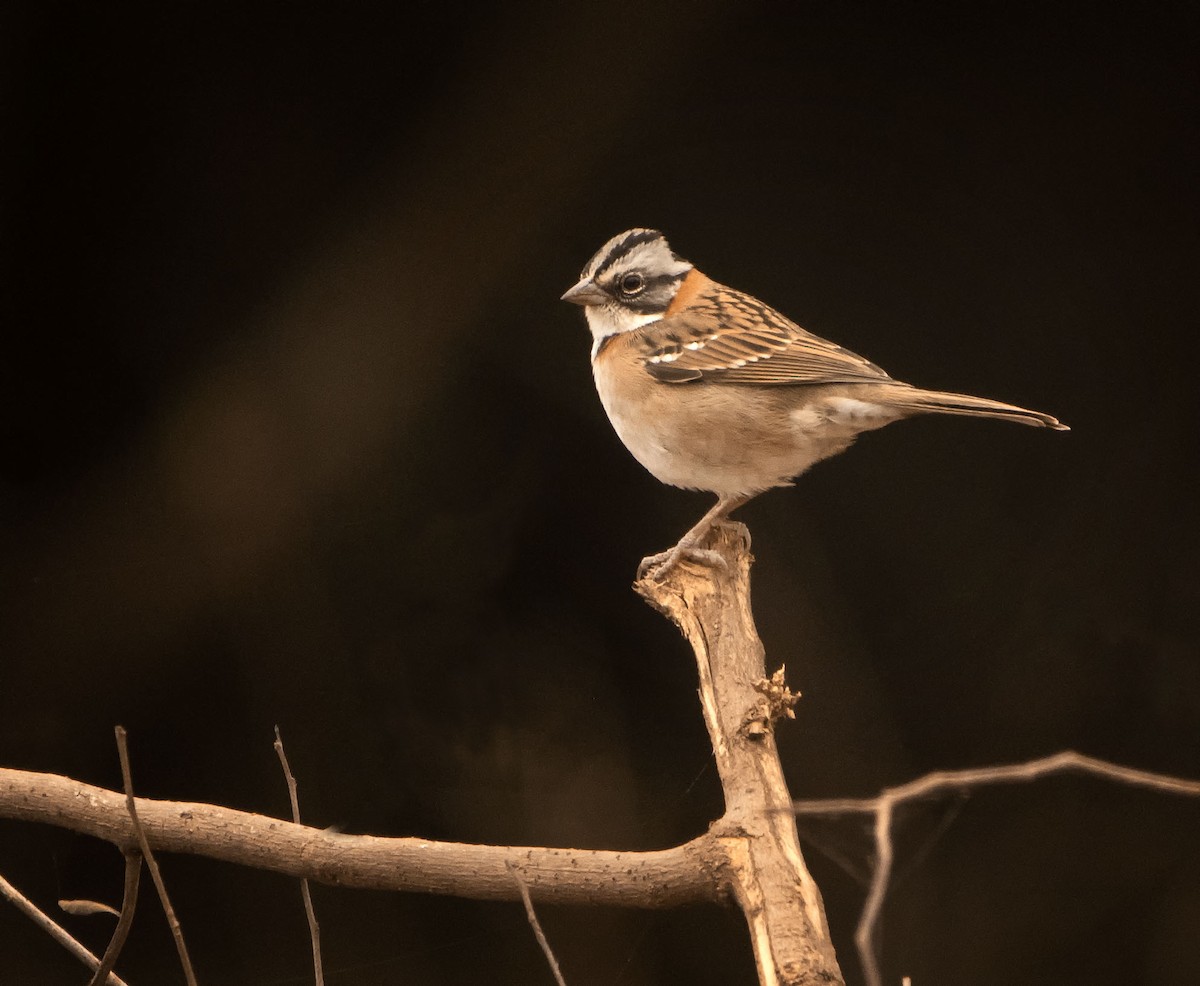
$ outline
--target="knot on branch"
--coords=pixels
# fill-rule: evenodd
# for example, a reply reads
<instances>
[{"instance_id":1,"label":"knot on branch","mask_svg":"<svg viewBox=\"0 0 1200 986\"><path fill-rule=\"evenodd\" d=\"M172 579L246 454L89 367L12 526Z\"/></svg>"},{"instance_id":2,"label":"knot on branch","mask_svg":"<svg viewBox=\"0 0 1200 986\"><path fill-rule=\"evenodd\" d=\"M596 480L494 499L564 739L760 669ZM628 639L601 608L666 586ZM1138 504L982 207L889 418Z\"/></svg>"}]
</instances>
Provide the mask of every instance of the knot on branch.
<instances>
[{"instance_id":1,"label":"knot on branch","mask_svg":"<svg viewBox=\"0 0 1200 986\"><path fill-rule=\"evenodd\" d=\"M794 707L801 697L801 693L792 691L785 682L785 666L781 665L769 678L760 678L753 682L753 687L764 697L747 714L742 726L742 731L749 739L760 739L772 729L774 722L781 718L795 719Z\"/></svg>"}]
</instances>

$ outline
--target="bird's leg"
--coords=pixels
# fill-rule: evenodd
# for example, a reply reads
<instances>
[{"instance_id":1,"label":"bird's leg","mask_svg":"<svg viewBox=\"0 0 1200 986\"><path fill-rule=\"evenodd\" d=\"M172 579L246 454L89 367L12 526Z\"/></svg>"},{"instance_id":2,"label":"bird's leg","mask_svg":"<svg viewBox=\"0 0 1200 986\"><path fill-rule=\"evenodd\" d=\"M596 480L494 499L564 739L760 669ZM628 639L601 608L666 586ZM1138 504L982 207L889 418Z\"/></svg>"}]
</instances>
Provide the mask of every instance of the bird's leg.
<instances>
[{"instance_id":1,"label":"bird's leg","mask_svg":"<svg viewBox=\"0 0 1200 986\"><path fill-rule=\"evenodd\" d=\"M753 498L753 492L729 495L720 495L717 502L680 540L672 549L644 559L638 570L638 579L649 575L659 582L684 558L710 565L721 565L724 561L717 552L699 547L711 530L734 510Z\"/></svg>"}]
</instances>

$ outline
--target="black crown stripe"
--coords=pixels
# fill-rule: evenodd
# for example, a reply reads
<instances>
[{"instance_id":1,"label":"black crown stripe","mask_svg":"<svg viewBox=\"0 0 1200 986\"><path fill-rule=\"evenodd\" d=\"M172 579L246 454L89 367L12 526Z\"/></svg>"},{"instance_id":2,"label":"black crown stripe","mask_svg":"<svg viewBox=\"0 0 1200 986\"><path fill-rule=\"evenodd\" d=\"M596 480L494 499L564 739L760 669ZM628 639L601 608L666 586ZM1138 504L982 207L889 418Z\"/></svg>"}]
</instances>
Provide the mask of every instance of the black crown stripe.
<instances>
[{"instance_id":1,"label":"black crown stripe","mask_svg":"<svg viewBox=\"0 0 1200 986\"><path fill-rule=\"evenodd\" d=\"M610 250L606 258L597 268L593 276L598 276L608 269L636 246L662 238L661 232L654 230L643 229L632 231L628 234Z\"/></svg>"}]
</instances>

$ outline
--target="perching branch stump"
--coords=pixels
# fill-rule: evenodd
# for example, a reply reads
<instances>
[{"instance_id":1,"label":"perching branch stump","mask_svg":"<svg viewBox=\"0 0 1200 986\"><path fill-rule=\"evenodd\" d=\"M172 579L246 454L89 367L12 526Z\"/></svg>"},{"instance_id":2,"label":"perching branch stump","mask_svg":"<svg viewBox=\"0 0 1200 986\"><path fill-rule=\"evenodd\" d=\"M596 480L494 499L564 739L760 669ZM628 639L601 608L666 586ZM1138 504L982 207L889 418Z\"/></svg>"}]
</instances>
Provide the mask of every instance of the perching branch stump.
<instances>
[{"instance_id":1,"label":"perching branch stump","mask_svg":"<svg viewBox=\"0 0 1200 986\"><path fill-rule=\"evenodd\" d=\"M749 602L750 537L744 525L726 522L712 532L711 557L722 561L704 569L683 562L662 582L638 581L636 591L679 626L696 653L701 703L725 796L725 812L704 834L673 848L643 852L465 844L342 833L210 804L134 798L127 775L124 794L56 775L0 767L0 817L51 825L108 841L126 853L126 913L132 914L131 854L143 845L156 851L193 854L331 885L522 902L557 979L563 979L534 911L534 903L670 908L686 904L738 902L747 920L760 983L770 986L842 985L820 896L800 853L793 813L875 815L876 870L856 938L867 982L883 983L873 941L892 863L891 819L894 806L944 790L994 783L1025 782L1061 770L1079 770L1117 782L1200 798L1200 782L1126 767L1068 751L1022 764L934 773L883 792L878 798L790 802L774 739L776 721L790 716L798 696L787 687L782 666L768 677ZM1 876L0 894L95 971L103 962ZM125 982L109 971L107 984Z\"/></svg>"},{"instance_id":2,"label":"perching branch stump","mask_svg":"<svg viewBox=\"0 0 1200 986\"><path fill-rule=\"evenodd\" d=\"M820 893L802 858L792 806L774 738L775 722L789 716L797 697L783 682L782 668L768 677L764 661L764 649L756 631L750 605L750 536L744 524L726 521L715 528L709 546L725 563L701 568L685 561L672 568L662 583L646 577L635 583L636 591L678 626L694 650L699 674L699 695L725 797L725 812L709 831L725 852L717 877L743 910L749 929L760 982L764 986L805 986L843 982L831 942Z\"/></svg>"}]
</instances>

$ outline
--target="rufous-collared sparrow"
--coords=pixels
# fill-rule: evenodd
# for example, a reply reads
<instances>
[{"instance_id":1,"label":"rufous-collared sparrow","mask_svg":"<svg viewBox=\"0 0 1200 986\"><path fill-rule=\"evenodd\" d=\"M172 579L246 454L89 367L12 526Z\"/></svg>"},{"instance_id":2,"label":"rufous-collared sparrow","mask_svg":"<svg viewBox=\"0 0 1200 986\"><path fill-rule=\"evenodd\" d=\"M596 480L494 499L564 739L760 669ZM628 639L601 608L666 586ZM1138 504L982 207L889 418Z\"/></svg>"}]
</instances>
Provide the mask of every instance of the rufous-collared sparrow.
<instances>
[{"instance_id":1,"label":"rufous-collared sparrow","mask_svg":"<svg viewBox=\"0 0 1200 986\"><path fill-rule=\"evenodd\" d=\"M716 282L673 253L661 232L637 227L610 239L592 258L563 300L583 306L593 338L592 365L598 393L617 434L636 459L664 484L716 493L718 501L671 551L647 559L641 572L660 578L685 555L711 561L711 554L699 548L709 530L736 508L769 488L786 485L814 464L846 449L859 434L920 413L939 413L993 418L1064 431L1067 427L1048 414L974 396L922 390L896 380L870 361L808 332L752 296Z\"/></svg>"}]
</instances>

